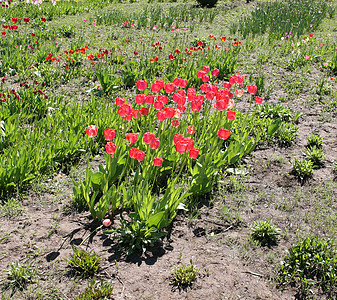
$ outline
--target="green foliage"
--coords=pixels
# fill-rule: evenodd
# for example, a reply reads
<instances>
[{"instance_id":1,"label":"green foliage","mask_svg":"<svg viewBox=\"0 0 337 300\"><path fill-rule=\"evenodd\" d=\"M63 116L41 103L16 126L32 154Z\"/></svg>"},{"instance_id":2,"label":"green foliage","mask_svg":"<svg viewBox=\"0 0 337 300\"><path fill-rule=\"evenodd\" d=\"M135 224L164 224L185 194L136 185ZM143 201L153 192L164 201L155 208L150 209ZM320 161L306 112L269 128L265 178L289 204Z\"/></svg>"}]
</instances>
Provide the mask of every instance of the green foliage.
<instances>
[{"instance_id":1,"label":"green foliage","mask_svg":"<svg viewBox=\"0 0 337 300\"><path fill-rule=\"evenodd\" d=\"M254 222L254 226L251 227L251 238L258 243L263 246L267 245L269 247L276 245L277 245L278 241L278 237L280 234L281 230L274 225L270 220L264 221L260 220L262 221Z\"/></svg>"},{"instance_id":2,"label":"green foliage","mask_svg":"<svg viewBox=\"0 0 337 300\"><path fill-rule=\"evenodd\" d=\"M82 295L79 296L74 299L77 300L113 300L113 288L111 284L104 284L103 282L99 283L95 282L93 278L90 282L89 286Z\"/></svg>"},{"instance_id":3,"label":"green foliage","mask_svg":"<svg viewBox=\"0 0 337 300\"><path fill-rule=\"evenodd\" d=\"M294 142L295 140L298 136L298 127L294 125L291 123L282 122L279 129L275 134L275 138L281 146L291 146Z\"/></svg>"},{"instance_id":4,"label":"green foliage","mask_svg":"<svg viewBox=\"0 0 337 300\"><path fill-rule=\"evenodd\" d=\"M321 148L323 143L323 138L319 135L313 134L307 137L307 143L308 147L312 147L314 146L318 148Z\"/></svg>"},{"instance_id":5,"label":"green foliage","mask_svg":"<svg viewBox=\"0 0 337 300\"><path fill-rule=\"evenodd\" d=\"M322 160L327 156L324 154L324 150L315 146L311 146L313 147L307 147L305 153L304 153L307 160L311 161L313 163L314 167L317 167L321 165L322 164Z\"/></svg>"},{"instance_id":6,"label":"green foliage","mask_svg":"<svg viewBox=\"0 0 337 300\"><path fill-rule=\"evenodd\" d=\"M190 261L190 265L188 266L183 263L175 268L172 272L173 280L172 278L171 284L178 287L180 289L178 290L185 289L191 285L196 279L199 272L199 270L193 263L191 259Z\"/></svg>"},{"instance_id":7,"label":"green foliage","mask_svg":"<svg viewBox=\"0 0 337 300\"><path fill-rule=\"evenodd\" d=\"M295 286L298 290L298 294L304 298L307 296L313 287L317 287L321 289L323 293L330 295L336 292L337 282L337 260L336 251L331 240L321 240L317 238L310 238L308 237L291 248L280 265L277 271L277 278L280 286L286 287L288 285Z\"/></svg>"},{"instance_id":8,"label":"green foliage","mask_svg":"<svg viewBox=\"0 0 337 300\"><path fill-rule=\"evenodd\" d=\"M319 1L297 0L283 0L285 1L263 2L258 2L255 8L249 16L242 17L239 21L232 24L230 29L232 33L236 33L239 31L245 38L250 35L260 35L269 32L269 38L272 40L278 40L287 35L287 33L299 36L311 29L317 28L325 17L329 6L326 2Z\"/></svg>"},{"instance_id":9,"label":"green foliage","mask_svg":"<svg viewBox=\"0 0 337 300\"><path fill-rule=\"evenodd\" d=\"M298 113L294 115L291 112L289 108L283 105L273 103L269 104L270 103L265 103L261 105L259 105L254 107L253 114L258 116L261 118L279 119L284 122L297 122L299 118L303 115L302 113Z\"/></svg>"},{"instance_id":10,"label":"green foliage","mask_svg":"<svg viewBox=\"0 0 337 300\"><path fill-rule=\"evenodd\" d=\"M89 252L85 251L80 248L73 247L73 253L72 253L70 258L65 260L70 266L71 270L72 271L84 277L91 277L97 273L99 269L99 266L101 258L96 254L94 250L92 250Z\"/></svg>"},{"instance_id":11,"label":"green foliage","mask_svg":"<svg viewBox=\"0 0 337 300\"><path fill-rule=\"evenodd\" d=\"M130 255L135 252L143 252L153 247L156 243L160 242L160 239L168 233L161 230L171 224L176 214L176 210L178 206L189 194L186 193L182 196L182 188L175 188L176 181L175 181L168 184L166 191L161 199L157 199L150 193L152 192L147 183L143 182L143 184L138 186L134 186L132 192L131 203L135 211L129 215L132 219L131 221L121 220L121 227L115 230L109 230L104 232L107 234L115 234L114 238L119 240L122 247L126 250L126 254Z\"/></svg>"},{"instance_id":12,"label":"green foliage","mask_svg":"<svg viewBox=\"0 0 337 300\"><path fill-rule=\"evenodd\" d=\"M12 217L17 216L21 214L23 210L22 203L20 200L14 199L9 199L7 202L0 206L0 215L7 217Z\"/></svg>"},{"instance_id":13,"label":"green foliage","mask_svg":"<svg viewBox=\"0 0 337 300\"><path fill-rule=\"evenodd\" d=\"M21 264L18 262L14 263L10 263L10 269L6 270L7 274L7 280L5 284L6 289L7 288L13 288L13 292L16 288L20 289L24 289L28 283L32 282L35 275L36 271L32 266L32 263L27 265L25 264Z\"/></svg>"},{"instance_id":14,"label":"green foliage","mask_svg":"<svg viewBox=\"0 0 337 300\"><path fill-rule=\"evenodd\" d=\"M314 166L312 161L303 159L301 160L295 159L293 163L292 164L292 173L298 177L301 182L304 182L305 180L313 175L313 170Z\"/></svg>"}]
</instances>

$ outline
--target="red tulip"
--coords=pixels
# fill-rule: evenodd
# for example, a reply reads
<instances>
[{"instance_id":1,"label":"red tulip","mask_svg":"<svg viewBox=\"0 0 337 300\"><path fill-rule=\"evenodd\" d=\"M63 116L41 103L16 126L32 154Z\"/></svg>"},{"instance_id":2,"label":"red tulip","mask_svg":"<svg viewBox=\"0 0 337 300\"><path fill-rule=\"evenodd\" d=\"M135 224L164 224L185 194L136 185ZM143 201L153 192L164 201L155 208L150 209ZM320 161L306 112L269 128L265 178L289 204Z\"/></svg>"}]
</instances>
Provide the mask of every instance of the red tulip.
<instances>
[{"instance_id":1,"label":"red tulip","mask_svg":"<svg viewBox=\"0 0 337 300\"><path fill-rule=\"evenodd\" d=\"M29 18L24 18L24 22L27 23L29 22Z\"/></svg>"},{"instance_id":2,"label":"red tulip","mask_svg":"<svg viewBox=\"0 0 337 300\"><path fill-rule=\"evenodd\" d=\"M181 88L185 88L187 85L187 80L185 79L181 79L180 82L180 86Z\"/></svg>"},{"instance_id":3,"label":"red tulip","mask_svg":"<svg viewBox=\"0 0 337 300\"><path fill-rule=\"evenodd\" d=\"M176 143L175 146L177 152L182 153L186 152L187 150L187 144L181 141L180 141Z\"/></svg>"},{"instance_id":4,"label":"red tulip","mask_svg":"<svg viewBox=\"0 0 337 300\"><path fill-rule=\"evenodd\" d=\"M170 119L174 117L175 113L176 112L174 108L170 107L167 107L163 109L165 112L166 118Z\"/></svg>"},{"instance_id":5,"label":"red tulip","mask_svg":"<svg viewBox=\"0 0 337 300\"><path fill-rule=\"evenodd\" d=\"M145 102L145 95L143 94L137 94L135 98L136 103L139 105L143 105Z\"/></svg>"},{"instance_id":6,"label":"red tulip","mask_svg":"<svg viewBox=\"0 0 337 300\"><path fill-rule=\"evenodd\" d=\"M131 149L130 147L129 156L132 158L136 158L137 154L138 151L140 151L136 148L132 147Z\"/></svg>"},{"instance_id":7,"label":"red tulip","mask_svg":"<svg viewBox=\"0 0 337 300\"><path fill-rule=\"evenodd\" d=\"M206 73L208 73L210 70L209 66L203 66L203 71Z\"/></svg>"},{"instance_id":8,"label":"red tulip","mask_svg":"<svg viewBox=\"0 0 337 300\"><path fill-rule=\"evenodd\" d=\"M132 110L132 109L131 105L125 104L124 104L120 106L118 110L118 114L122 117L125 117L131 114Z\"/></svg>"},{"instance_id":9,"label":"red tulip","mask_svg":"<svg viewBox=\"0 0 337 300\"><path fill-rule=\"evenodd\" d=\"M46 22L46 18L45 17L41 17L41 21L44 22Z\"/></svg>"},{"instance_id":10,"label":"red tulip","mask_svg":"<svg viewBox=\"0 0 337 300\"><path fill-rule=\"evenodd\" d=\"M215 93L213 92L207 92L206 94L206 98L210 101L212 101L214 99L215 95Z\"/></svg>"},{"instance_id":11,"label":"red tulip","mask_svg":"<svg viewBox=\"0 0 337 300\"><path fill-rule=\"evenodd\" d=\"M232 85L230 82L224 82L224 88L226 89L230 89Z\"/></svg>"},{"instance_id":12,"label":"red tulip","mask_svg":"<svg viewBox=\"0 0 337 300\"><path fill-rule=\"evenodd\" d=\"M145 154L142 150L138 150L136 154L136 157L135 158L139 161L140 161L144 160L145 156Z\"/></svg>"},{"instance_id":13,"label":"red tulip","mask_svg":"<svg viewBox=\"0 0 337 300\"><path fill-rule=\"evenodd\" d=\"M191 110L194 112L199 112L201 110L202 106L203 103L200 101L195 100L191 102Z\"/></svg>"},{"instance_id":14,"label":"red tulip","mask_svg":"<svg viewBox=\"0 0 337 300\"><path fill-rule=\"evenodd\" d=\"M115 130L113 129L106 128L104 131L105 140L110 141L111 141L115 138L116 134L115 135Z\"/></svg>"},{"instance_id":15,"label":"red tulip","mask_svg":"<svg viewBox=\"0 0 337 300\"><path fill-rule=\"evenodd\" d=\"M164 121L166 118L166 114L164 110L161 110L157 111L157 119L160 121Z\"/></svg>"},{"instance_id":16,"label":"red tulip","mask_svg":"<svg viewBox=\"0 0 337 300\"><path fill-rule=\"evenodd\" d=\"M143 139L145 144L152 144L155 138L155 134L153 133L147 132L143 134Z\"/></svg>"},{"instance_id":17,"label":"red tulip","mask_svg":"<svg viewBox=\"0 0 337 300\"><path fill-rule=\"evenodd\" d=\"M155 138L153 142L150 144L150 148L152 149L156 149L160 146L160 142L159 138Z\"/></svg>"},{"instance_id":18,"label":"red tulip","mask_svg":"<svg viewBox=\"0 0 337 300\"><path fill-rule=\"evenodd\" d=\"M117 97L116 100L116 105L119 106L123 105L125 102L124 98L120 97Z\"/></svg>"},{"instance_id":19,"label":"red tulip","mask_svg":"<svg viewBox=\"0 0 337 300\"><path fill-rule=\"evenodd\" d=\"M195 148L192 148L189 153L189 156L194 159L196 159L198 157L199 153L199 149Z\"/></svg>"},{"instance_id":20,"label":"red tulip","mask_svg":"<svg viewBox=\"0 0 337 300\"><path fill-rule=\"evenodd\" d=\"M174 118L171 122L172 126L176 128L178 128L179 127L181 122L175 119Z\"/></svg>"},{"instance_id":21,"label":"red tulip","mask_svg":"<svg viewBox=\"0 0 337 300\"><path fill-rule=\"evenodd\" d=\"M192 135L193 134L196 132L196 127L191 125L192 126L188 126L187 129L188 134Z\"/></svg>"},{"instance_id":22,"label":"red tulip","mask_svg":"<svg viewBox=\"0 0 337 300\"><path fill-rule=\"evenodd\" d=\"M255 99L255 103L260 104L262 103L263 99L262 97L256 96Z\"/></svg>"},{"instance_id":23,"label":"red tulip","mask_svg":"<svg viewBox=\"0 0 337 300\"><path fill-rule=\"evenodd\" d=\"M159 93L162 88L160 85L155 82L151 84L151 88L152 92L157 93Z\"/></svg>"},{"instance_id":24,"label":"red tulip","mask_svg":"<svg viewBox=\"0 0 337 300\"><path fill-rule=\"evenodd\" d=\"M149 111L149 108L142 107L139 111L140 111L140 114L145 116L148 115Z\"/></svg>"},{"instance_id":25,"label":"red tulip","mask_svg":"<svg viewBox=\"0 0 337 300\"><path fill-rule=\"evenodd\" d=\"M176 87L180 87L180 83L181 79L176 77L173 81L173 83Z\"/></svg>"},{"instance_id":26,"label":"red tulip","mask_svg":"<svg viewBox=\"0 0 337 300\"><path fill-rule=\"evenodd\" d=\"M255 95L257 91L257 86L255 85L252 85L248 86L248 93L252 95Z\"/></svg>"},{"instance_id":27,"label":"red tulip","mask_svg":"<svg viewBox=\"0 0 337 300\"><path fill-rule=\"evenodd\" d=\"M145 90L147 86L147 84L146 80L138 80L136 83L138 90L141 91Z\"/></svg>"},{"instance_id":28,"label":"red tulip","mask_svg":"<svg viewBox=\"0 0 337 300\"><path fill-rule=\"evenodd\" d=\"M134 51L134 55L138 55L138 52L136 51Z\"/></svg>"},{"instance_id":29,"label":"red tulip","mask_svg":"<svg viewBox=\"0 0 337 300\"><path fill-rule=\"evenodd\" d=\"M140 117L141 117L141 113L139 109L132 109L131 113L134 118L137 119Z\"/></svg>"},{"instance_id":30,"label":"red tulip","mask_svg":"<svg viewBox=\"0 0 337 300\"><path fill-rule=\"evenodd\" d=\"M151 105L152 104L153 104L155 96L154 98L154 95L149 95L151 94L145 96L145 101L146 103Z\"/></svg>"},{"instance_id":31,"label":"red tulip","mask_svg":"<svg viewBox=\"0 0 337 300\"><path fill-rule=\"evenodd\" d=\"M211 74L212 74L213 77L217 77L218 76L220 71L219 72L219 68L218 70L217 68L213 70Z\"/></svg>"},{"instance_id":32,"label":"red tulip","mask_svg":"<svg viewBox=\"0 0 337 300\"><path fill-rule=\"evenodd\" d=\"M126 138L130 143L131 144L135 143L137 140L137 134L133 133L128 133L126 136Z\"/></svg>"},{"instance_id":33,"label":"red tulip","mask_svg":"<svg viewBox=\"0 0 337 300\"><path fill-rule=\"evenodd\" d=\"M157 101L159 101L163 103L164 105L168 103L169 99L167 96L163 95L159 95L157 98Z\"/></svg>"},{"instance_id":34,"label":"red tulip","mask_svg":"<svg viewBox=\"0 0 337 300\"><path fill-rule=\"evenodd\" d=\"M13 16L12 21L13 23L17 23L18 19L14 17Z\"/></svg>"},{"instance_id":35,"label":"red tulip","mask_svg":"<svg viewBox=\"0 0 337 300\"><path fill-rule=\"evenodd\" d=\"M204 75L202 78L203 83L204 82L208 82L210 78L209 77L208 75Z\"/></svg>"},{"instance_id":36,"label":"red tulip","mask_svg":"<svg viewBox=\"0 0 337 300\"><path fill-rule=\"evenodd\" d=\"M163 103L160 101L155 101L154 104L154 108L157 110L161 110L163 107Z\"/></svg>"},{"instance_id":37,"label":"red tulip","mask_svg":"<svg viewBox=\"0 0 337 300\"><path fill-rule=\"evenodd\" d=\"M231 134L231 132L230 131L223 128L220 128L218 132L218 137L221 139L226 140Z\"/></svg>"},{"instance_id":38,"label":"red tulip","mask_svg":"<svg viewBox=\"0 0 337 300\"><path fill-rule=\"evenodd\" d=\"M227 119L230 120L234 120L236 117L236 112L229 110L227 113Z\"/></svg>"},{"instance_id":39,"label":"red tulip","mask_svg":"<svg viewBox=\"0 0 337 300\"><path fill-rule=\"evenodd\" d=\"M165 92L168 93L173 93L175 90L175 85L172 83L167 83L164 88Z\"/></svg>"},{"instance_id":40,"label":"red tulip","mask_svg":"<svg viewBox=\"0 0 337 300\"><path fill-rule=\"evenodd\" d=\"M160 157L155 157L154 160L154 165L157 166L161 166L163 162L163 159Z\"/></svg>"},{"instance_id":41,"label":"red tulip","mask_svg":"<svg viewBox=\"0 0 337 300\"><path fill-rule=\"evenodd\" d=\"M205 72L200 70L198 71L197 72L197 77L201 79L205 74Z\"/></svg>"},{"instance_id":42,"label":"red tulip","mask_svg":"<svg viewBox=\"0 0 337 300\"><path fill-rule=\"evenodd\" d=\"M108 154L112 154L112 156L115 152L117 148L117 146L111 142L108 142L105 146L106 151Z\"/></svg>"},{"instance_id":43,"label":"red tulip","mask_svg":"<svg viewBox=\"0 0 337 300\"><path fill-rule=\"evenodd\" d=\"M91 138L97 136L98 130L97 126L93 125L89 125L86 130L86 134Z\"/></svg>"}]
</instances>

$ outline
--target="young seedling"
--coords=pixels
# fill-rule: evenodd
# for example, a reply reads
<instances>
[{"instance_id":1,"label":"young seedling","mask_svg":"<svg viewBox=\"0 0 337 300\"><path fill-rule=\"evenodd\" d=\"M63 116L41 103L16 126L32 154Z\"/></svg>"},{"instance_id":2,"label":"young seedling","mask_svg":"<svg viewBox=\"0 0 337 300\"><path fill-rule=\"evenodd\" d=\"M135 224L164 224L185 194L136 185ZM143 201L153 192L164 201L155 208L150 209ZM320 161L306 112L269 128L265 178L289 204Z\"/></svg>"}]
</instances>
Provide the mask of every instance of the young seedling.
<instances>
[{"instance_id":1,"label":"young seedling","mask_svg":"<svg viewBox=\"0 0 337 300\"><path fill-rule=\"evenodd\" d=\"M195 281L197 276L199 272L199 270L193 263L191 259L190 261L190 265L188 266L183 263L174 269L172 273L173 278L171 282L172 285L176 286L180 289L178 290L185 289L191 285Z\"/></svg>"},{"instance_id":2,"label":"young seedling","mask_svg":"<svg viewBox=\"0 0 337 300\"><path fill-rule=\"evenodd\" d=\"M101 258L96 254L94 250L87 252L78 248L73 247L73 252L71 256L68 260L64 260L70 265L71 270L85 277L90 277L97 273L99 269L99 265Z\"/></svg>"}]
</instances>

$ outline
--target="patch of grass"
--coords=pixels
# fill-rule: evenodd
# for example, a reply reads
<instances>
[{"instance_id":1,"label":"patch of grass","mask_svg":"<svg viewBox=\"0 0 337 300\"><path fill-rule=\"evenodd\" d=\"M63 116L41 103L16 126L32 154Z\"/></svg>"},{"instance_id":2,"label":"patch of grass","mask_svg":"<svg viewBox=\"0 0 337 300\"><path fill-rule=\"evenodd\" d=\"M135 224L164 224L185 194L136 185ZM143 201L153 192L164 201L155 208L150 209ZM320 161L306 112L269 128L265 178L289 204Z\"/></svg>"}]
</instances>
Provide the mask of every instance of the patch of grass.
<instances>
[{"instance_id":1,"label":"patch of grass","mask_svg":"<svg viewBox=\"0 0 337 300\"><path fill-rule=\"evenodd\" d=\"M281 230L274 225L270 220L265 220L267 221L260 220L262 221L254 222L254 226L250 227L252 232L250 236L254 241L258 242L261 246L265 246L266 245L269 247L276 245L277 245L278 241L278 237L280 234Z\"/></svg>"},{"instance_id":2,"label":"patch of grass","mask_svg":"<svg viewBox=\"0 0 337 300\"><path fill-rule=\"evenodd\" d=\"M303 297L300 299L306 299L306 298L313 287L317 287L321 289L323 293L330 295L335 294L337 285L337 255L335 247L331 240L321 240L317 238L311 238L307 237L307 238L299 242L289 250L283 261L280 262L280 265L277 271L277 279L280 287L285 287L288 285L295 286L298 290L298 296Z\"/></svg>"},{"instance_id":3,"label":"patch of grass","mask_svg":"<svg viewBox=\"0 0 337 300\"><path fill-rule=\"evenodd\" d=\"M190 261L190 265L188 266L183 263L174 269L172 273L173 278L171 282L172 285L176 286L180 289L178 290L185 289L189 286L195 281L197 276L199 272L199 270L193 263L191 259Z\"/></svg>"},{"instance_id":4,"label":"patch of grass","mask_svg":"<svg viewBox=\"0 0 337 300\"><path fill-rule=\"evenodd\" d=\"M322 161L326 156L322 148L318 148L315 146L311 146L313 147L308 147L305 152L306 159L312 162L314 166L315 167L319 167L321 164L322 166Z\"/></svg>"},{"instance_id":5,"label":"patch of grass","mask_svg":"<svg viewBox=\"0 0 337 300\"><path fill-rule=\"evenodd\" d=\"M316 146L317 148L321 148L323 143L323 138L319 135L313 134L307 137L307 143L308 147L311 147Z\"/></svg>"},{"instance_id":6,"label":"patch of grass","mask_svg":"<svg viewBox=\"0 0 337 300\"><path fill-rule=\"evenodd\" d=\"M12 288L13 294L16 288L20 290L25 289L27 284L32 282L35 275L36 271L32 266L32 263L27 265L25 264L20 264L19 262L15 262L10 264L10 269L6 270L7 276L6 282L5 285L5 289Z\"/></svg>"},{"instance_id":7,"label":"patch of grass","mask_svg":"<svg viewBox=\"0 0 337 300\"><path fill-rule=\"evenodd\" d=\"M100 300L107 299L112 300L114 299L113 294L113 288L111 284L104 284L103 282L99 283L95 282L94 278L90 283L88 288L86 288L85 292L79 296L74 299L77 300Z\"/></svg>"},{"instance_id":8,"label":"patch of grass","mask_svg":"<svg viewBox=\"0 0 337 300\"><path fill-rule=\"evenodd\" d=\"M297 159L296 158L292 164L292 173L297 176L300 180L302 182L303 182L307 179L313 175L313 171L314 165L312 161L303 159L301 160Z\"/></svg>"},{"instance_id":9,"label":"patch of grass","mask_svg":"<svg viewBox=\"0 0 337 300\"><path fill-rule=\"evenodd\" d=\"M82 248L77 248L73 247L73 252L70 258L65 261L69 264L72 271L84 277L90 277L98 273L100 261L101 259L95 252L94 250L87 252L81 249Z\"/></svg>"},{"instance_id":10,"label":"patch of grass","mask_svg":"<svg viewBox=\"0 0 337 300\"><path fill-rule=\"evenodd\" d=\"M287 147L292 145L297 137L298 137L298 127L292 124L293 123L288 123L282 122L279 129L276 131L275 136L276 139L280 146L284 146Z\"/></svg>"},{"instance_id":11,"label":"patch of grass","mask_svg":"<svg viewBox=\"0 0 337 300\"><path fill-rule=\"evenodd\" d=\"M14 217L20 215L23 211L22 203L20 200L14 199L9 199L4 205L0 206L0 212L2 216L9 217Z\"/></svg>"}]
</instances>

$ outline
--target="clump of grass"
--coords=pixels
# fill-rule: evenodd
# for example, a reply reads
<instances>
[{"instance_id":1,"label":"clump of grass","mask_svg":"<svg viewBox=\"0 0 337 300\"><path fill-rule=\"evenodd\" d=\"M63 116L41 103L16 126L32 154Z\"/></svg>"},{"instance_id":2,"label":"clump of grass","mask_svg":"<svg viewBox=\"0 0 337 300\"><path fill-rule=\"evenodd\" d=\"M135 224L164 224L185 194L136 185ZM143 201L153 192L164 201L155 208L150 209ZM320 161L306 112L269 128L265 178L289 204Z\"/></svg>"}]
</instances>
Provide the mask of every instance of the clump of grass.
<instances>
[{"instance_id":1,"label":"clump of grass","mask_svg":"<svg viewBox=\"0 0 337 300\"><path fill-rule=\"evenodd\" d=\"M23 210L22 203L21 201L14 199L9 199L4 205L0 206L0 214L3 216L8 217L12 217L17 216L21 214Z\"/></svg>"},{"instance_id":2,"label":"clump of grass","mask_svg":"<svg viewBox=\"0 0 337 300\"><path fill-rule=\"evenodd\" d=\"M280 286L285 287L288 285L294 286L298 288L298 295L300 299L305 299L312 287L317 287L321 289L323 293L330 295L336 295L337 279L337 254L335 249L331 240L321 240L317 238L311 238L307 237L307 238L293 246L286 255L283 261L280 262L280 265L277 271L277 279Z\"/></svg>"},{"instance_id":3,"label":"clump of grass","mask_svg":"<svg viewBox=\"0 0 337 300\"><path fill-rule=\"evenodd\" d=\"M32 264L20 264L19 262L15 262L10 264L10 269L6 270L7 274L7 281L5 285L6 288L11 288L16 289L16 288L20 289L20 290L25 288L28 283L32 282L36 272L34 268L33 269Z\"/></svg>"},{"instance_id":4,"label":"clump of grass","mask_svg":"<svg viewBox=\"0 0 337 300\"><path fill-rule=\"evenodd\" d=\"M312 162L314 166L315 167L319 167L321 164L322 166L322 161L326 156L322 148L318 148L315 146L311 146L313 147L308 147L305 152L306 159Z\"/></svg>"},{"instance_id":5,"label":"clump of grass","mask_svg":"<svg viewBox=\"0 0 337 300\"><path fill-rule=\"evenodd\" d=\"M252 231L251 235L250 235L252 239L258 243L263 246L267 245L269 247L276 245L277 245L278 241L278 236L280 235L281 231L281 230L274 225L270 220L265 221L261 220L262 221L254 222L254 227L251 227L251 231Z\"/></svg>"},{"instance_id":6,"label":"clump of grass","mask_svg":"<svg viewBox=\"0 0 337 300\"><path fill-rule=\"evenodd\" d=\"M178 290L184 289L191 285L196 279L198 272L199 274L199 270L193 263L191 259L190 261L190 265L188 266L183 263L174 269L172 273L173 277L171 284L178 287L180 289Z\"/></svg>"},{"instance_id":7,"label":"clump of grass","mask_svg":"<svg viewBox=\"0 0 337 300\"><path fill-rule=\"evenodd\" d=\"M307 137L307 143L308 147L311 147L316 146L317 148L321 148L323 143L323 138L319 135L313 134Z\"/></svg>"},{"instance_id":8,"label":"clump of grass","mask_svg":"<svg viewBox=\"0 0 337 300\"><path fill-rule=\"evenodd\" d=\"M99 269L99 266L101 258L96 254L94 250L92 250L89 252L84 251L79 248L73 247L73 252L70 258L66 261L70 266L72 271L84 277L90 277L97 273Z\"/></svg>"},{"instance_id":9,"label":"clump of grass","mask_svg":"<svg viewBox=\"0 0 337 300\"><path fill-rule=\"evenodd\" d=\"M302 160L297 159L296 158L292 164L292 173L297 176L300 180L302 182L309 178L313 175L313 169L314 165L312 161L310 160L300 159Z\"/></svg>"},{"instance_id":10,"label":"clump of grass","mask_svg":"<svg viewBox=\"0 0 337 300\"><path fill-rule=\"evenodd\" d=\"M108 299L112 300L114 299L112 294L113 292L113 288L111 284L105 284L101 282L100 284L96 283L94 279L91 281L89 286L82 295L78 296L75 300L93 300Z\"/></svg>"}]
</instances>

